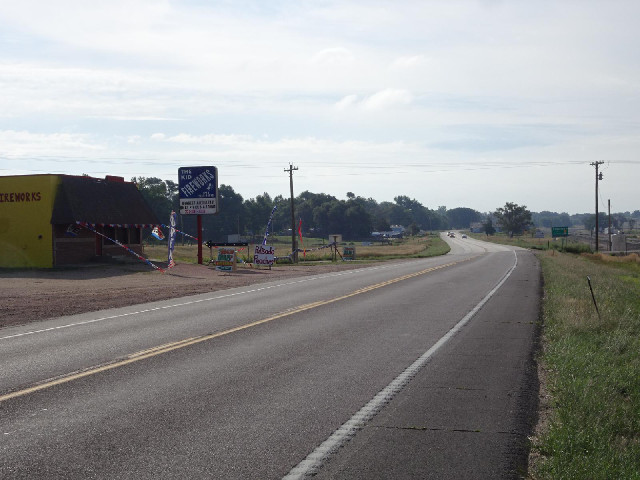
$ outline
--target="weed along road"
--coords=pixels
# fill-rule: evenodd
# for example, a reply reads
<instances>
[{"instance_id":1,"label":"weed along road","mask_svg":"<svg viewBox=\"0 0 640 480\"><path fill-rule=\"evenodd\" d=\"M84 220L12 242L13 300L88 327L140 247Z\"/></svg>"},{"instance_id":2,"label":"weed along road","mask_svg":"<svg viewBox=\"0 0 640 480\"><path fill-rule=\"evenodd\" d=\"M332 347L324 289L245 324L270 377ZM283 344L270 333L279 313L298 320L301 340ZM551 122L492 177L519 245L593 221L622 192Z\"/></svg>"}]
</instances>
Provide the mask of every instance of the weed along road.
<instances>
[{"instance_id":1,"label":"weed along road","mask_svg":"<svg viewBox=\"0 0 640 480\"><path fill-rule=\"evenodd\" d=\"M518 478L527 465L527 436L535 419L537 384L533 360L540 290L539 268L531 252L453 237L451 253L441 257L398 262L117 309L54 319L35 325L0 329L0 478L110 478L218 478L222 479L333 478Z\"/></svg>"}]
</instances>

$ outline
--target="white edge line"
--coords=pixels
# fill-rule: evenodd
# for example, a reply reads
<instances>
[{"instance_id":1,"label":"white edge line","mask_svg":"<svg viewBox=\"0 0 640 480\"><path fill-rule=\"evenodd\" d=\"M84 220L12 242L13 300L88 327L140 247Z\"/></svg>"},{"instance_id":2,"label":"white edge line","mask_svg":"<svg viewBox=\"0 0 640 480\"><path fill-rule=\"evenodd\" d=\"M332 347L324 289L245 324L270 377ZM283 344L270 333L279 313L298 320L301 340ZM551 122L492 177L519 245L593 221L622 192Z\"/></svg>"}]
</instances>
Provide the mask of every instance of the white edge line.
<instances>
[{"instance_id":1,"label":"white edge line","mask_svg":"<svg viewBox=\"0 0 640 480\"><path fill-rule=\"evenodd\" d=\"M208 301L212 301L260 291L323 279L362 272L366 270L375 270L385 268L394 268L402 265L402 262L394 265L379 266L356 269L322 275L316 275L307 277L294 281L256 288L233 293L168 305L103 317L42 329L29 331L11 335L0 337L0 341L37 334L49 332L73 327L87 325L99 322L147 313L160 310L181 307Z\"/></svg>"},{"instance_id":2,"label":"white edge line","mask_svg":"<svg viewBox=\"0 0 640 480\"><path fill-rule=\"evenodd\" d=\"M384 406L388 404L395 395L399 393L440 348L445 344L463 327L467 324L470 320L502 286L511 275L517 266L517 254L514 250L515 261L513 265L493 289L463 318L421 356L376 395L364 406L286 475L283 480L303 479L315 474L328 458L348 441L374 417Z\"/></svg>"}]
</instances>

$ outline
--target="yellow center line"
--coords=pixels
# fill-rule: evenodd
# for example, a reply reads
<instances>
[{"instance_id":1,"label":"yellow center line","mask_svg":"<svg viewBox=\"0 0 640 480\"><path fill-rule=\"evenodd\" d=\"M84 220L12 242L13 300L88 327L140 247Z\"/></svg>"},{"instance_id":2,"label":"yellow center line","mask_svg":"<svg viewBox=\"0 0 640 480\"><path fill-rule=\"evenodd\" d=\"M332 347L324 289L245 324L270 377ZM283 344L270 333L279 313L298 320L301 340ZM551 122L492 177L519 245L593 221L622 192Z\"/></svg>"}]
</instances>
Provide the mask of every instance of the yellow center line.
<instances>
[{"instance_id":1,"label":"yellow center line","mask_svg":"<svg viewBox=\"0 0 640 480\"><path fill-rule=\"evenodd\" d=\"M470 258L433 267L365 287L344 295L330 299L318 301L296 307L290 310L256 321L245 324L222 331L197 337L193 337L143 350L129 355L124 359L64 376L23 389L8 393L0 396L0 402L23 396L99 373L114 369L186 347L224 336L315 308L337 302L396 283L441 269L450 267L475 257Z\"/></svg>"}]
</instances>

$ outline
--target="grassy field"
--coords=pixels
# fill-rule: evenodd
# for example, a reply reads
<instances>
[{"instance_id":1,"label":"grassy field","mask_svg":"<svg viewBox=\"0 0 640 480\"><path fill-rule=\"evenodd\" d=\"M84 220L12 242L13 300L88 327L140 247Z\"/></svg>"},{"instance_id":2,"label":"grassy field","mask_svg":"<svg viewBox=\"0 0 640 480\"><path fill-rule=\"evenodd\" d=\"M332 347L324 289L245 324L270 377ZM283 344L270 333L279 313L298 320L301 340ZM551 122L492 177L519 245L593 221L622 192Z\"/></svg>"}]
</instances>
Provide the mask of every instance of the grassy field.
<instances>
[{"instance_id":1,"label":"grassy field","mask_svg":"<svg viewBox=\"0 0 640 480\"><path fill-rule=\"evenodd\" d=\"M532 452L541 456L530 475L536 479L640 479L640 257L633 255L622 257L589 254L577 255L548 251L539 253L545 282L543 309L544 326L542 364L547 373L546 384L551 400L548 426L540 437L534 440ZM591 281L600 316L596 312L588 284L587 275Z\"/></svg>"},{"instance_id":2,"label":"grassy field","mask_svg":"<svg viewBox=\"0 0 640 480\"><path fill-rule=\"evenodd\" d=\"M542 238L534 238L528 235L510 237L505 234L496 234L489 236L482 234L467 233L470 237L489 242L509 245L537 250L562 250L574 253L586 253L591 252L590 245L567 238L563 243L562 239Z\"/></svg>"},{"instance_id":3,"label":"grassy field","mask_svg":"<svg viewBox=\"0 0 640 480\"><path fill-rule=\"evenodd\" d=\"M395 240L387 244L376 243L371 245L364 245L360 242L345 243L356 247L356 261L370 261L387 260L397 258L417 258L443 255L449 251L449 246L436 235L419 237L411 237L399 240ZM304 245L307 250L306 254L299 252L299 263L327 262L332 260L332 252L330 248L321 248L327 244L322 239L304 238ZM179 263L197 263L197 245L183 246L178 244L174 251L174 260ZM290 237L271 237L269 244L274 246L276 250L276 257L287 257L291 251ZM167 244L145 245L145 255L152 260L166 260L167 256ZM238 248L238 257L245 261L250 262L253 254L253 244L247 249ZM203 261L208 261L211 255L215 255L215 248L211 249L203 245ZM342 253L344 245L340 245L338 251ZM337 261L342 261L339 256Z\"/></svg>"}]
</instances>

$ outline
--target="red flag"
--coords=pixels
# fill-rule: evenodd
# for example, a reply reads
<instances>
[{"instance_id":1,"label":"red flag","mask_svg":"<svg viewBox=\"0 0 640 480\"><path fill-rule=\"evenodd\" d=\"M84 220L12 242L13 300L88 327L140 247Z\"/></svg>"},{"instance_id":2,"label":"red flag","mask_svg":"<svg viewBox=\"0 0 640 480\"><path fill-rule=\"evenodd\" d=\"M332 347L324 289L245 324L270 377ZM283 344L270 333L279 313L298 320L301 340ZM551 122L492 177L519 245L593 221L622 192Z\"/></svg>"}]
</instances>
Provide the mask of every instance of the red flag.
<instances>
[{"instance_id":1,"label":"red flag","mask_svg":"<svg viewBox=\"0 0 640 480\"><path fill-rule=\"evenodd\" d=\"M299 222L299 226L298 231L300 239L300 242L302 246L303 250L303 257L307 258L306 257L306 250L304 247L302 233L301 229L302 221L300 217Z\"/></svg>"}]
</instances>

